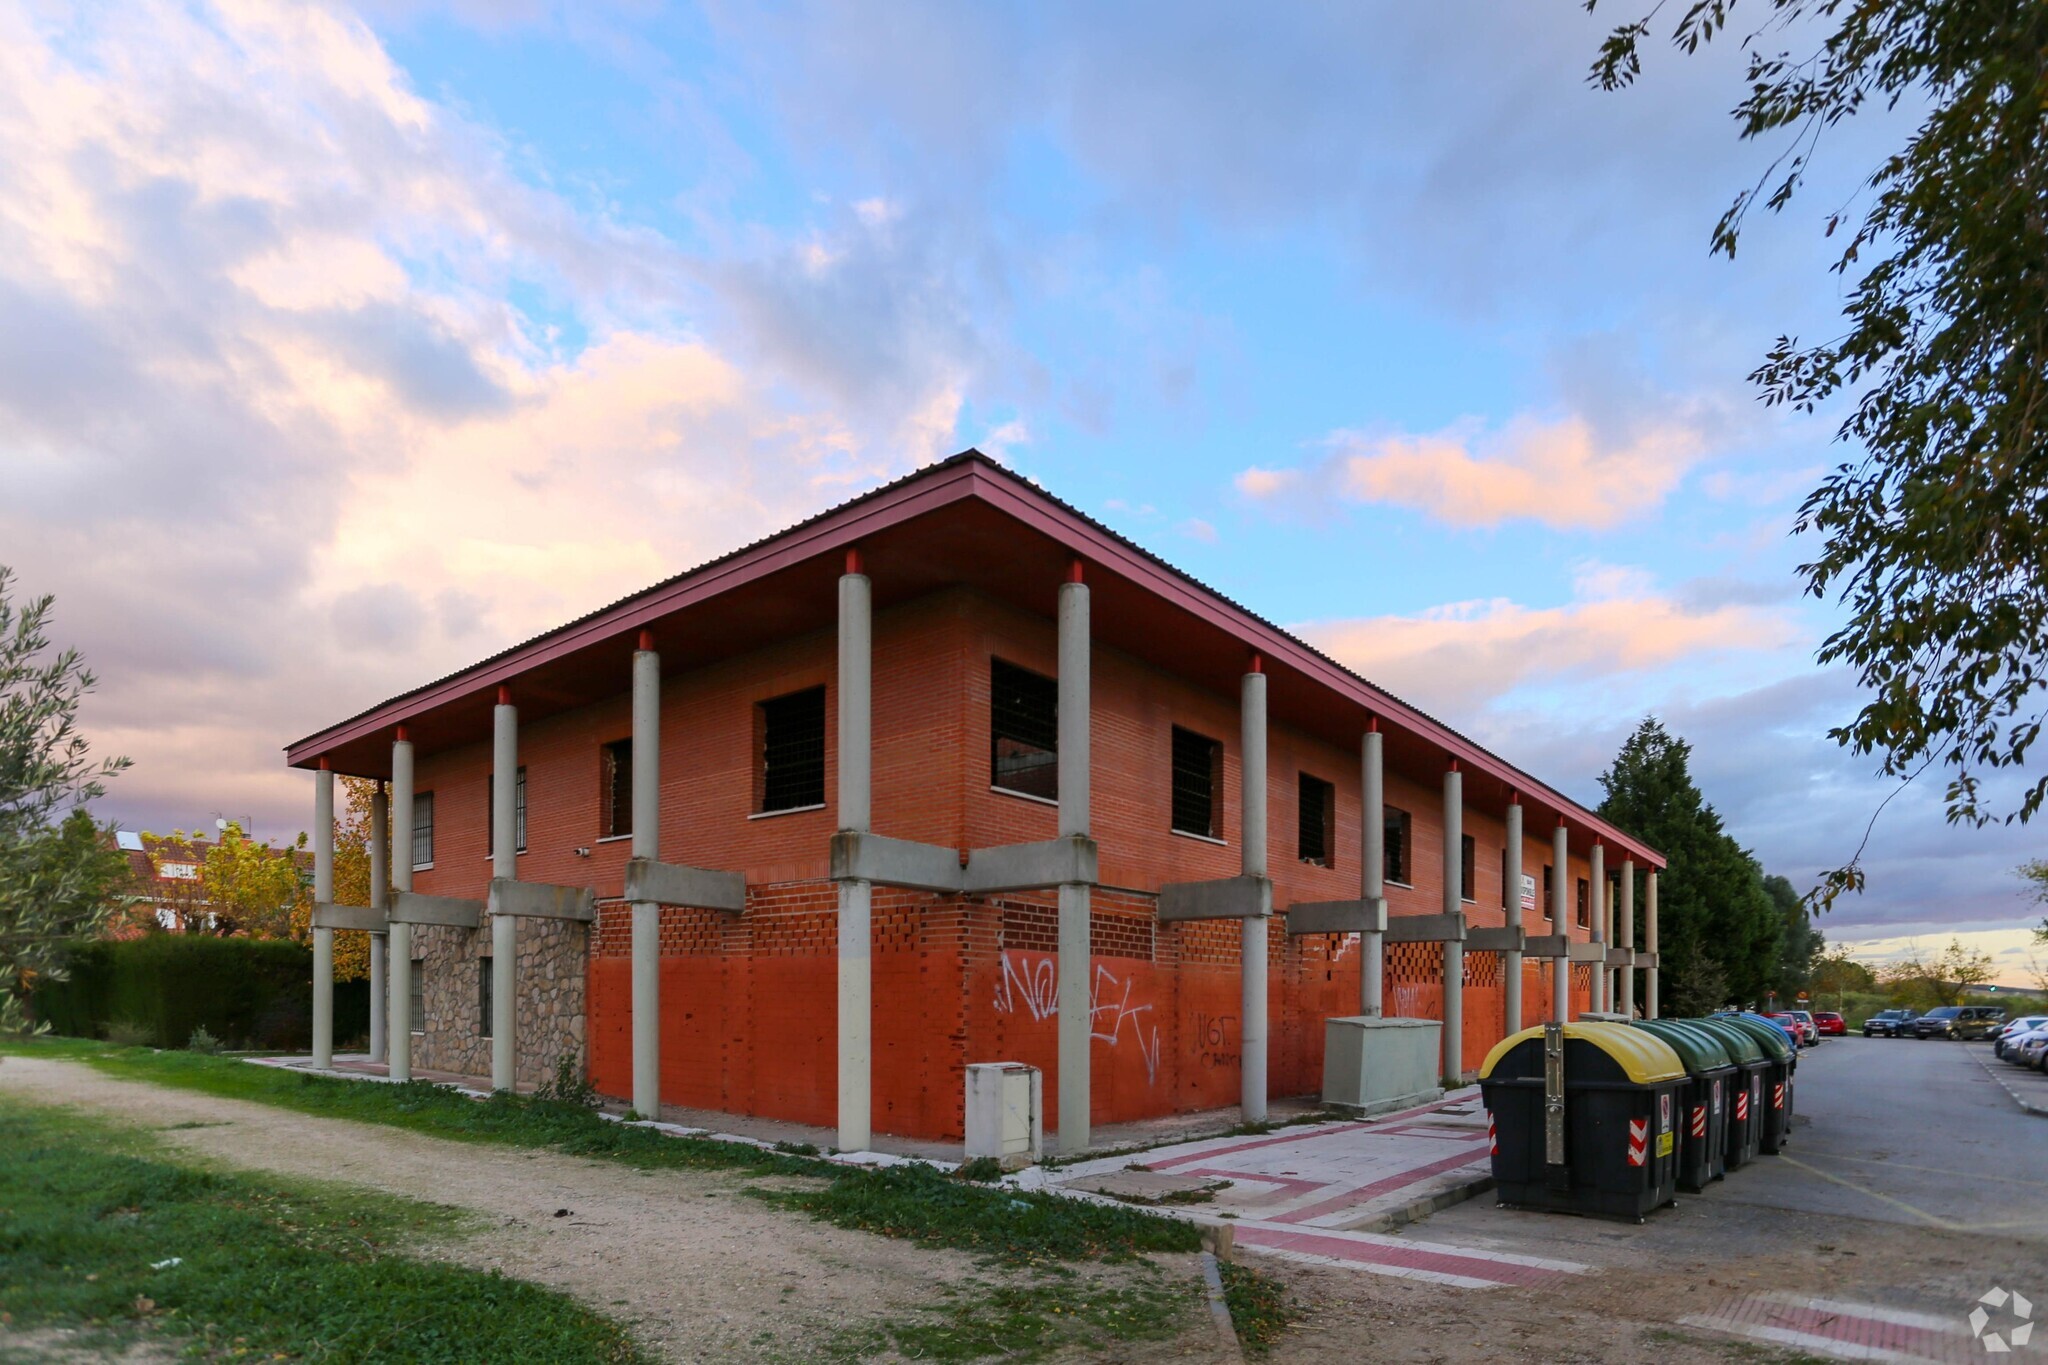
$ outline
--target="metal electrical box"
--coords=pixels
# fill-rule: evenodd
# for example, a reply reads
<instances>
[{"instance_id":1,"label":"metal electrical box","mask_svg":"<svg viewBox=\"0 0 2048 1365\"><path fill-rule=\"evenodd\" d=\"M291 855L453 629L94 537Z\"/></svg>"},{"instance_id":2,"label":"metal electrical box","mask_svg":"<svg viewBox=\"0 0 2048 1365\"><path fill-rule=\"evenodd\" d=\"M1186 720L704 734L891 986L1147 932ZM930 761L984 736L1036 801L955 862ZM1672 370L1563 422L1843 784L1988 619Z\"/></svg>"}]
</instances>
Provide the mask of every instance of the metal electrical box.
<instances>
[{"instance_id":1,"label":"metal electrical box","mask_svg":"<svg viewBox=\"0 0 2048 1365\"><path fill-rule=\"evenodd\" d=\"M965 1149L966 1158L993 1157L1007 1170L1036 1164L1041 1157L1043 1140L1042 1113L1043 1084L1040 1069L1022 1063L985 1063L966 1066Z\"/></svg>"}]
</instances>

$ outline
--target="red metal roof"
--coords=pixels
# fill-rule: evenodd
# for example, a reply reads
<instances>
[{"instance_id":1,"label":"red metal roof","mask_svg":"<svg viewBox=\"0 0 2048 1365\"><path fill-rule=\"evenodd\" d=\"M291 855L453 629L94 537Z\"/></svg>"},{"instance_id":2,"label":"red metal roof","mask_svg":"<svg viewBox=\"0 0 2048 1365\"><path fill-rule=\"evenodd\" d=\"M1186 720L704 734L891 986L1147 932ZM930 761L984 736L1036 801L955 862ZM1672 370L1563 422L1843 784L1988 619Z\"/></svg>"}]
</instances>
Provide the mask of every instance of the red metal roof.
<instances>
[{"instance_id":1,"label":"red metal roof","mask_svg":"<svg viewBox=\"0 0 2048 1365\"><path fill-rule=\"evenodd\" d=\"M1047 616L1072 555L1088 563L1096 636L1230 694L1250 652L1264 656L1272 717L1350 744L1370 714L1380 720L1390 767L1415 773L1459 761L1468 803L1519 795L1531 839L1564 817L1579 853L1597 838L1653 868L1665 866L1662 855L1510 763L975 450L969 449L304 738L287 747L290 765L310 768L325 754L339 771L377 777L388 773L388 742L401 722L426 750L485 737L497 686L517 683L522 715L544 714L623 692L639 630L650 630L667 667L693 667L788 636L831 626L844 551L859 546L880 607L963 581Z\"/></svg>"}]
</instances>

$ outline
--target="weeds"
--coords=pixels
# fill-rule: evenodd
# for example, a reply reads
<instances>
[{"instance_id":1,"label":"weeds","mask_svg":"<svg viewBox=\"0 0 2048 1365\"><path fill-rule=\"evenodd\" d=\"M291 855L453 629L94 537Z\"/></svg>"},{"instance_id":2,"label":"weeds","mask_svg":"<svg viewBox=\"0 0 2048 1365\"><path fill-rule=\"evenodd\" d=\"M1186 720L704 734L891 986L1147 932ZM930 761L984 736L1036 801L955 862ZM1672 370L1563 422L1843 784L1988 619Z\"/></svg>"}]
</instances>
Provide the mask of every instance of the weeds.
<instances>
[{"instance_id":1,"label":"weeds","mask_svg":"<svg viewBox=\"0 0 2048 1365\"><path fill-rule=\"evenodd\" d=\"M448 1231L458 1220L451 1210L349 1190L340 1194L266 1176L235 1176L196 1170L165 1160L145 1138L61 1112L0 1103L0 1209L0 1266L8 1321L16 1329L43 1325L83 1327L94 1341L129 1341L158 1336L190 1339L192 1352L210 1359L252 1355L362 1359L397 1356L420 1361L637 1361L641 1357L621 1328L554 1292L467 1268L411 1260L396 1248L422 1233Z\"/></svg>"},{"instance_id":2,"label":"weeds","mask_svg":"<svg viewBox=\"0 0 2048 1365\"><path fill-rule=\"evenodd\" d=\"M1255 1269L1228 1261L1219 1261L1225 1299L1240 1341L1249 1353L1264 1354L1280 1339L1299 1315L1299 1307L1284 1284L1276 1278Z\"/></svg>"}]
</instances>

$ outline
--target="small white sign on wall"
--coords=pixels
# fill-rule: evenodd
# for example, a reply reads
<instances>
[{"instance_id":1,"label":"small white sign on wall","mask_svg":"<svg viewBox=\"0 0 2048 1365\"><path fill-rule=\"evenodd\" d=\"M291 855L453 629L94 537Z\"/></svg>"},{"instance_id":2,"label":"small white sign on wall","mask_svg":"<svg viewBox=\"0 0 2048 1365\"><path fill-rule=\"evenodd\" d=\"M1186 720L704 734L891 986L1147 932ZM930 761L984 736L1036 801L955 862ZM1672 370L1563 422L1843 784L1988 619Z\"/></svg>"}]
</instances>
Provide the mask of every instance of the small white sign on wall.
<instances>
[{"instance_id":1,"label":"small white sign on wall","mask_svg":"<svg viewBox=\"0 0 2048 1365\"><path fill-rule=\"evenodd\" d=\"M1538 908L1536 879L1531 875L1526 873L1521 875L1521 908L1525 911L1533 911Z\"/></svg>"}]
</instances>

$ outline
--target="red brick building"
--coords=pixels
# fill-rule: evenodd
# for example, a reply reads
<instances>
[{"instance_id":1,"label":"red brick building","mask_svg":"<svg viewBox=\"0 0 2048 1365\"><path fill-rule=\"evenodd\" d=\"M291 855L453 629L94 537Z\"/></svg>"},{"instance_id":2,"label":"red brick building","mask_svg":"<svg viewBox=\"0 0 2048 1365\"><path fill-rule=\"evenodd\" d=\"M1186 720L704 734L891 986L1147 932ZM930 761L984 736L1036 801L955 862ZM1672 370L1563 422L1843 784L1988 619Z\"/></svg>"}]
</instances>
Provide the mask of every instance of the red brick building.
<instances>
[{"instance_id":1,"label":"red brick building","mask_svg":"<svg viewBox=\"0 0 2048 1365\"><path fill-rule=\"evenodd\" d=\"M871 1130L932 1138L961 1133L964 1066L1003 1059L1044 1067L1047 1111L1075 1136L1103 1123L1317 1091L1326 1018L1369 1013L1445 1019L1445 1074L1469 1073L1506 1028L1518 975L1522 1024L1549 1017L1568 961L1572 1008L1655 997L1655 874L1663 858L1545 785L975 452L967 452L296 742L291 765L392 781L396 901L367 910L333 906L330 873L315 924L391 933L391 1066L437 1066L527 1084L568 1056L607 1095L839 1126L842 1147L866 1147ZM1639 898L1647 952L1633 952Z\"/></svg>"}]
</instances>

